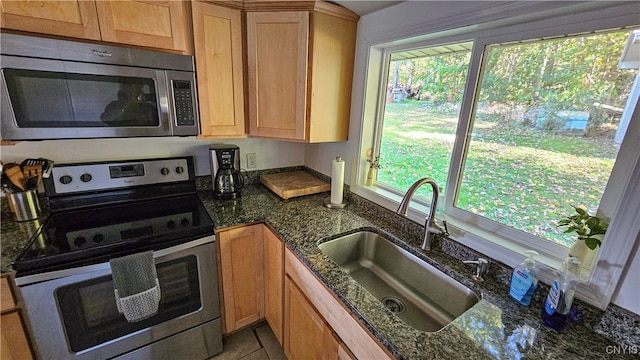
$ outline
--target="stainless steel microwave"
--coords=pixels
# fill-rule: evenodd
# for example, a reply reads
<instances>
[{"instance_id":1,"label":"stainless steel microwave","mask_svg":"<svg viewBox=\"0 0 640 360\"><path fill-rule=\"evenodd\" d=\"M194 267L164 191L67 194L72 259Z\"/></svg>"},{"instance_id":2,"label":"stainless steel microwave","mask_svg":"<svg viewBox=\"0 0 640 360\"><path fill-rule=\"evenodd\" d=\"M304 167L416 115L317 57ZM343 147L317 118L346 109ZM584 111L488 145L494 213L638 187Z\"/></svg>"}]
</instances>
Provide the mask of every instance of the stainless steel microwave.
<instances>
[{"instance_id":1,"label":"stainless steel microwave","mask_svg":"<svg viewBox=\"0 0 640 360\"><path fill-rule=\"evenodd\" d=\"M194 57L155 51L10 34L2 34L0 50L1 82L0 87L1 104L0 137L4 140L30 140L132 137L181 136L194 136L199 134L199 121L196 98Z\"/></svg>"}]
</instances>

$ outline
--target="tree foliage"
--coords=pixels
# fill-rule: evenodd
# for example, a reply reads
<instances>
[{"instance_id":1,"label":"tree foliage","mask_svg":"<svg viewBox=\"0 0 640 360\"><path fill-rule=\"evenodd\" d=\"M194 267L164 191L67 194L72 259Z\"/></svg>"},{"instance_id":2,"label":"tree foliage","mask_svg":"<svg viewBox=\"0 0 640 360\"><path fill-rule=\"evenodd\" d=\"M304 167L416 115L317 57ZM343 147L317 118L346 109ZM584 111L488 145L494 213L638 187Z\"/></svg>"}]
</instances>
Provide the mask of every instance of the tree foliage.
<instances>
[{"instance_id":1,"label":"tree foliage","mask_svg":"<svg viewBox=\"0 0 640 360\"><path fill-rule=\"evenodd\" d=\"M637 71L620 71L617 66L628 32L615 32L503 45L495 45L488 47L481 86L482 90L479 99L480 103L498 103L513 106L522 105L528 107L544 108L552 112L563 110L589 110L595 102L616 107L623 107ZM422 99L429 99L436 104L461 102L471 51L453 53L394 61L393 67L398 69L396 82L411 89L420 86Z\"/></svg>"}]
</instances>

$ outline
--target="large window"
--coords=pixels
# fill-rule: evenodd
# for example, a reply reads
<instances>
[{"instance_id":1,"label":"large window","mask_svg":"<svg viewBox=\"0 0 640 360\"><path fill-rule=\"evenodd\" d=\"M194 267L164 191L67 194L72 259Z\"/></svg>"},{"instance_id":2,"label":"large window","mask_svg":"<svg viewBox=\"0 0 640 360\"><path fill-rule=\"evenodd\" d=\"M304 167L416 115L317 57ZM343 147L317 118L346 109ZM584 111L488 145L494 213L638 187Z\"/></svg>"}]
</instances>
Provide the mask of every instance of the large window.
<instances>
[{"instance_id":1,"label":"large window","mask_svg":"<svg viewBox=\"0 0 640 360\"><path fill-rule=\"evenodd\" d=\"M391 52L388 56L387 85L379 141L376 145L383 167L377 175L377 186L402 193L416 180L423 177L433 177L444 190L445 205L468 218L496 224L525 234L530 248L570 247L576 237L564 233L556 225L560 216L572 212L572 205L584 205L592 214L597 212L618 155L619 144L614 141L627 126L619 126L638 71L619 69L618 64L630 30L625 30L574 35L560 34L550 39L521 39L516 42L476 44L479 56L471 57L472 42L464 42ZM477 82L467 79L469 66L477 60ZM461 111L466 90L469 102L465 120ZM425 188L419 195L429 198L431 193Z\"/></svg>"},{"instance_id":2,"label":"large window","mask_svg":"<svg viewBox=\"0 0 640 360\"><path fill-rule=\"evenodd\" d=\"M460 43L392 54L390 63L385 102L383 127L379 154L384 165L377 178L378 183L396 189L408 189L413 182L420 178L427 176L433 178L441 187L446 184L458 123L459 112L470 58L472 43ZM418 195L428 199L431 195L430 191L425 187L418 190Z\"/></svg>"},{"instance_id":3,"label":"large window","mask_svg":"<svg viewBox=\"0 0 640 360\"><path fill-rule=\"evenodd\" d=\"M561 214L572 212L571 205L584 205L592 215L596 213L619 150L614 141L625 105L629 97L637 70L619 70L617 66L629 34L627 30L614 32L527 42L522 44L493 45L486 48L480 88L474 107L472 125L455 206L536 236L570 247L576 236L564 233L555 225Z\"/></svg>"}]
</instances>

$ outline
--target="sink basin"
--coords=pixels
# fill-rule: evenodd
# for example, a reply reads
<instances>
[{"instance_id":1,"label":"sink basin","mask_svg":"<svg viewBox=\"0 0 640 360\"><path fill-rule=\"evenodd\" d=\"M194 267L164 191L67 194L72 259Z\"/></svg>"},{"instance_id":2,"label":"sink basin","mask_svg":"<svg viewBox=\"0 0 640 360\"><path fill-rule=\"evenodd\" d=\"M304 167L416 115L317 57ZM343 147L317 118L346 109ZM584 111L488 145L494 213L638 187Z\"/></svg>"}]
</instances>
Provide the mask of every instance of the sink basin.
<instances>
[{"instance_id":1,"label":"sink basin","mask_svg":"<svg viewBox=\"0 0 640 360\"><path fill-rule=\"evenodd\" d=\"M365 231L361 231L318 244L322 252L337 263L341 268L409 326L422 331L433 332L437 331L452 321L479 301L478 296L472 291L429 264L376 233Z\"/></svg>"}]
</instances>

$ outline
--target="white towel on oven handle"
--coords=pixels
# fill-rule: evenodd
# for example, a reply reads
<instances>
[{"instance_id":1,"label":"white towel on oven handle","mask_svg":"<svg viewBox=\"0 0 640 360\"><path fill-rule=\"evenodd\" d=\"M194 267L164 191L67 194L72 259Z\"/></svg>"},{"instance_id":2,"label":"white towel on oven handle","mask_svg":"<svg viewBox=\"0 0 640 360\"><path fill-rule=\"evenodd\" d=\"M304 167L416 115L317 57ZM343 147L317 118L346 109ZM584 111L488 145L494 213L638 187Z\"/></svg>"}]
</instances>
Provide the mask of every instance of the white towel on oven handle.
<instances>
[{"instance_id":1,"label":"white towel on oven handle","mask_svg":"<svg viewBox=\"0 0 640 360\"><path fill-rule=\"evenodd\" d=\"M130 322L140 321L155 315L158 311L161 294L158 280L156 277L156 286L140 293L125 297L120 297L117 289L114 289L117 308L120 313L124 314L125 318Z\"/></svg>"}]
</instances>

